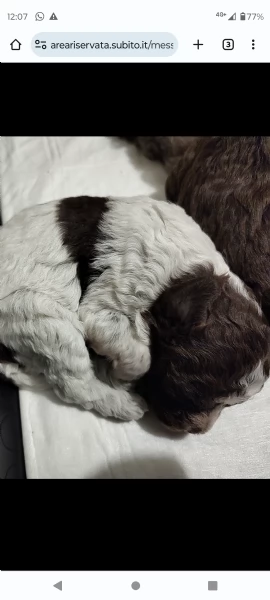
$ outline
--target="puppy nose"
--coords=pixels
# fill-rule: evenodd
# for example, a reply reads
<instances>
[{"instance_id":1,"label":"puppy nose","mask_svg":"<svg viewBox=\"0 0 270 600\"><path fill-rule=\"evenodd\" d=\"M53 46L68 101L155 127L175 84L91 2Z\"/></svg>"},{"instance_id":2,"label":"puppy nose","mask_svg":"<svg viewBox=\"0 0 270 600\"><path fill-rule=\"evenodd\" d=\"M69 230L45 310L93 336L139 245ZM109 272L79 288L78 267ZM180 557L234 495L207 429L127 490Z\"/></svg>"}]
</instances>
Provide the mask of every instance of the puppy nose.
<instances>
[{"instance_id":1,"label":"puppy nose","mask_svg":"<svg viewBox=\"0 0 270 600\"><path fill-rule=\"evenodd\" d=\"M193 416L193 423L190 424L189 428L189 432L193 434L202 434L208 432L213 426L216 421L220 415L223 407L221 406L216 406L211 412L207 413L200 413L194 418Z\"/></svg>"},{"instance_id":2,"label":"puppy nose","mask_svg":"<svg viewBox=\"0 0 270 600\"><path fill-rule=\"evenodd\" d=\"M194 434L200 434L205 432L205 429L203 429L197 426L192 426L189 424L179 426L166 424L167 423L162 423L163 427L172 433L181 434L185 434L189 433Z\"/></svg>"}]
</instances>

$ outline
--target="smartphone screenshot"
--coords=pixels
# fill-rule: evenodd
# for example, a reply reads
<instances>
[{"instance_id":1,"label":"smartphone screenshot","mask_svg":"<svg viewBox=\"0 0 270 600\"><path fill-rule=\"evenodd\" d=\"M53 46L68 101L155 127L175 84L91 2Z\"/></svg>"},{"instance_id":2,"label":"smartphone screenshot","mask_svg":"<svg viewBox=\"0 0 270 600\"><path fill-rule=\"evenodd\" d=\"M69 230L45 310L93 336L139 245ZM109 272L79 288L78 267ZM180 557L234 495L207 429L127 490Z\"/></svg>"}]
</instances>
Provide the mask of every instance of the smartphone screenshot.
<instances>
[{"instance_id":1,"label":"smartphone screenshot","mask_svg":"<svg viewBox=\"0 0 270 600\"><path fill-rule=\"evenodd\" d=\"M267 0L108 0L64 2L59 0L2 0L0 9L1 31L2 92L0 270L0 479L152 480L270 479L270 146L269 113L270 6ZM82 575L84 598L165 598L167 585L172 598L254 598L269 598L269 574L227 575L217 571L204 574L192 564L194 578L179 571L170 576L131 571L119 579L109 571L105 578L97 572ZM51 597L74 597L77 584L73 572L32 575L28 596ZM184 521L215 523L210 499L208 508L159 515L160 527L176 531ZM25 589L26 575L19 571L13 581L5 570L0 573L0 583L6 591Z\"/></svg>"}]
</instances>

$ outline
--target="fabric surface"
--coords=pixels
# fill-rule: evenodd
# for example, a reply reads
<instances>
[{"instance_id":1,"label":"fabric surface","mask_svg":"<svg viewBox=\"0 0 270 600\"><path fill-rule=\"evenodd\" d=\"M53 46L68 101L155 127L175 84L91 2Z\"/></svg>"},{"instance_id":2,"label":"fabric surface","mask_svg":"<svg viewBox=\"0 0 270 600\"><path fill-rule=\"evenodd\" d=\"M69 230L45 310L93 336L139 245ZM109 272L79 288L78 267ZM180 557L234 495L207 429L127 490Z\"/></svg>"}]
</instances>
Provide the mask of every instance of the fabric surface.
<instances>
[{"instance_id":1,"label":"fabric surface","mask_svg":"<svg viewBox=\"0 0 270 600\"><path fill-rule=\"evenodd\" d=\"M20 400L27 478L177 478L181 479L198 478L204 479L217 478L270 478L270 380L261 393L251 401L225 410L211 431L201 436L187 436L168 435L149 413L141 421L134 423L121 423L110 421L72 406L64 405L49 393L38 394L33 391L20 391ZM4 223L20 210L28 206L74 195L109 195L130 196L145 194L164 200L165 173L161 167L138 155L135 149L118 140L104 137L64 138L50 137L22 138L2 138L3 207L2 216Z\"/></svg>"},{"instance_id":2,"label":"fabric surface","mask_svg":"<svg viewBox=\"0 0 270 600\"><path fill-rule=\"evenodd\" d=\"M1 379L0 382L0 479L25 479L24 458L21 427L18 389L11 383ZM0 200L0 226L2 225L1 214L1 197Z\"/></svg>"}]
</instances>

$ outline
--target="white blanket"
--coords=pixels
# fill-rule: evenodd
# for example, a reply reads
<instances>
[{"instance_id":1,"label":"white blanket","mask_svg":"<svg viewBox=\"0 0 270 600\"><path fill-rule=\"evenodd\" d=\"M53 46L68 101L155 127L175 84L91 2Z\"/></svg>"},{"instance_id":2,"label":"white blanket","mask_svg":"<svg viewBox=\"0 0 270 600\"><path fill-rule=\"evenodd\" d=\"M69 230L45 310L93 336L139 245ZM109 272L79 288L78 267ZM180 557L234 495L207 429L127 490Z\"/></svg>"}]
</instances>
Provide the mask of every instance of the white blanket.
<instances>
[{"instance_id":1,"label":"white blanket","mask_svg":"<svg viewBox=\"0 0 270 600\"><path fill-rule=\"evenodd\" d=\"M241 405L226 409L211 431L201 436L170 437L148 413L142 421L135 423L120 423L106 420L94 414L60 403L53 395L36 393L31 391L20 391L20 399L27 478L202 478L270 478L270 380L263 390L255 399ZM62 137L2 138L2 170L3 180L2 215L4 223L22 209L28 206L74 195L118 195L123 196L145 194L164 199L164 189L165 175L161 167L139 156L133 148L115 139L103 137Z\"/></svg>"}]
</instances>

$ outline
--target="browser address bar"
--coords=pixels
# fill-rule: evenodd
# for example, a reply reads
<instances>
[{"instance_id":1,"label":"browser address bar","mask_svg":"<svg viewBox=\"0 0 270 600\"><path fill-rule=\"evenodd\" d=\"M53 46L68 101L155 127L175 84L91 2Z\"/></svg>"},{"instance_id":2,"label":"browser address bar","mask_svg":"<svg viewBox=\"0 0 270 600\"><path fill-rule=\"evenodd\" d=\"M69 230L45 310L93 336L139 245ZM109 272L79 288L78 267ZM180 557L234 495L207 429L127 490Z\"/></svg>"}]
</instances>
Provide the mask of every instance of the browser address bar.
<instances>
[{"instance_id":1,"label":"browser address bar","mask_svg":"<svg viewBox=\"0 0 270 600\"><path fill-rule=\"evenodd\" d=\"M73 57L92 56L96 57L101 56L115 57L124 56L154 56L165 57L173 55L176 51L178 46L178 42L175 36L170 33L164 32L159 33L155 32L147 33L141 32L115 33L65 32L46 32L35 35L32 40L31 46L34 53L42 57L47 56L64 57L68 56Z\"/></svg>"}]
</instances>

